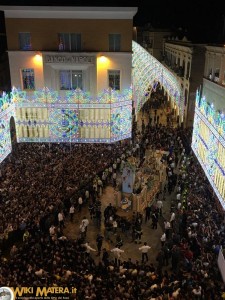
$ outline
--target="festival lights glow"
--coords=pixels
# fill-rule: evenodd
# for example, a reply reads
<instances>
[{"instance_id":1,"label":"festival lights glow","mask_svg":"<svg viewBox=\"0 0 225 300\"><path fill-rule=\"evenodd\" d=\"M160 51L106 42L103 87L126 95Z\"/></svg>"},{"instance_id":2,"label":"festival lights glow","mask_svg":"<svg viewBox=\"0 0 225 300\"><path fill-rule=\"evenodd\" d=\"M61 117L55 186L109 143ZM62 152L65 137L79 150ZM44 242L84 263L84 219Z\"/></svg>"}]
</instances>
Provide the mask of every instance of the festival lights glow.
<instances>
[{"instance_id":1,"label":"festival lights glow","mask_svg":"<svg viewBox=\"0 0 225 300\"><path fill-rule=\"evenodd\" d=\"M14 106L12 103L11 106L8 107L4 110L0 111L0 163L4 160L11 151L12 149L10 131L10 121L11 117L14 117Z\"/></svg>"},{"instance_id":2,"label":"festival lights glow","mask_svg":"<svg viewBox=\"0 0 225 300\"><path fill-rule=\"evenodd\" d=\"M134 95L135 98L134 105L138 112L147 100L146 93L148 93L149 87L153 88L155 83L158 82L161 84L168 95L177 106L182 120L184 113L184 97L180 86L175 76L168 70L156 59L151 55L142 47L137 43L133 41L132 46L133 52L132 59L133 75L132 73L134 88L135 86Z\"/></svg>"},{"instance_id":3,"label":"festival lights glow","mask_svg":"<svg viewBox=\"0 0 225 300\"><path fill-rule=\"evenodd\" d=\"M196 101L194 122L192 140L192 148L202 167L205 173L220 201L225 210L225 118L224 114L216 110L213 105L207 102L205 97L200 98L200 93L201 92L197 91L196 96Z\"/></svg>"},{"instance_id":4,"label":"festival lights glow","mask_svg":"<svg viewBox=\"0 0 225 300\"><path fill-rule=\"evenodd\" d=\"M5 95L3 99L0 98L1 109L4 113L6 108L13 106L15 117L17 136L17 142L54 142L109 143L124 139L131 137L132 103L132 88L123 91L123 93L109 89L102 92L95 98L90 97L90 93L83 91L79 89L67 92L64 98L59 96L58 91L52 91L46 87L42 90L34 92L32 96L25 91L21 91L13 87L10 97ZM9 131L9 127L6 132L6 127L3 123L0 140L6 149L6 141L5 136ZM2 157L4 152L2 149Z\"/></svg>"}]
</instances>

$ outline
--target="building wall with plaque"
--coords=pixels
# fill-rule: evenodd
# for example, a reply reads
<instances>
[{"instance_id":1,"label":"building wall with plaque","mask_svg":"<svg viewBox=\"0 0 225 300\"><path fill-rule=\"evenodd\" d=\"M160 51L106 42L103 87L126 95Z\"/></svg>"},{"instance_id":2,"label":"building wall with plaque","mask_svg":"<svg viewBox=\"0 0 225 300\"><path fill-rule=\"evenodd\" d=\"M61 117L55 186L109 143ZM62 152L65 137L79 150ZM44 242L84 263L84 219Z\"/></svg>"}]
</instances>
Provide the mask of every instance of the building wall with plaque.
<instances>
[{"instance_id":1,"label":"building wall with plaque","mask_svg":"<svg viewBox=\"0 0 225 300\"><path fill-rule=\"evenodd\" d=\"M11 81L12 97L15 104L15 116L18 142L32 142L43 141L54 142L58 141L65 142L111 142L130 137L131 133L132 89L132 50L133 18L137 11L137 7L64 7L0 6L5 15L6 33L8 45L8 55Z\"/></svg>"},{"instance_id":2,"label":"building wall with plaque","mask_svg":"<svg viewBox=\"0 0 225 300\"><path fill-rule=\"evenodd\" d=\"M95 96L106 89L113 87L121 91L131 86L132 52L133 17L137 11L137 7L58 7L0 6L0 10L4 11L5 17L6 31L11 79L11 85L18 89L25 90L30 93L41 88L46 87L50 89L59 91L63 95L67 89L72 89L78 85L73 82L73 75L82 77L81 89L89 92ZM113 85L110 77L110 72L118 83ZM25 77L27 72L29 79L26 85ZM66 85L61 84L63 80L66 81ZM68 84L71 79L72 85Z\"/></svg>"}]
</instances>

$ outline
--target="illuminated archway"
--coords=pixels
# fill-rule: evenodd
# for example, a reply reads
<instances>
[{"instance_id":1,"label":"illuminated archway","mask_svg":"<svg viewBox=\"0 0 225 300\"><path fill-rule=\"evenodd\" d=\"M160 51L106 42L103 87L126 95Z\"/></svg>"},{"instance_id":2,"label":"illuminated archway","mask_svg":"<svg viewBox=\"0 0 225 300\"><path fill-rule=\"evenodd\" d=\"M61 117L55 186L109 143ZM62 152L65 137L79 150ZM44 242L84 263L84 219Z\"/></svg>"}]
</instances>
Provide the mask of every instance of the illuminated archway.
<instances>
[{"instance_id":1,"label":"illuminated archway","mask_svg":"<svg viewBox=\"0 0 225 300\"><path fill-rule=\"evenodd\" d=\"M183 121L184 107L184 98L182 90L175 76L156 59L151 55L142 47L134 41L132 43L133 56L132 57L132 66L133 94L134 106L137 113L148 99L149 95L157 82L161 83L160 84L179 110L179 113L181 117L181 122ZM149 86L151 86L151 90L149 92Z\"/></svg>"}]
</instances>

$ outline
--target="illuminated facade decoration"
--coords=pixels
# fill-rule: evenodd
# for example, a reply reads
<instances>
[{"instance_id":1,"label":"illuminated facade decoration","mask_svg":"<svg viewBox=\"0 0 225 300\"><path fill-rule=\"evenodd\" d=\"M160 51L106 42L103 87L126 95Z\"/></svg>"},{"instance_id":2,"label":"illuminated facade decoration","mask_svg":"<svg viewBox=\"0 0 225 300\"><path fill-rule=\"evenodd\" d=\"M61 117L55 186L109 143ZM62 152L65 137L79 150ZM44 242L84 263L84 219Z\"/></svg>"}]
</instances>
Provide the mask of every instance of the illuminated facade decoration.
<instances>
[{"instance_id":1,"label":"illuminated facade decoration","mask_svg":"<svg viewBox=\"0 0 225 300\"><path fill-rule=\"evenodd\" d=\"M123 95L117 91L109 90L105 90L96 99L91 98L89 94L78 89L67 93L65 98L59 97L57 91L51 91L46 88L41 91L36 91L33 98L23 91L19 91L14 88L11 94L12 100L15 104L16 118L16 124L17 138L18 142L79 142L84 143L89 142L108 143L124 139L131 137L132 89L126 90Z\"/></svg>"},{"instance_id":2,"label":"illuminated facade decoration","mask_svg":"<svg viewBox=\"0 0 225 300\"><path fill-rule=\"evenodd\" d=\"M10 121L11 117L14 117L14 106L9 97L4 92L2 98L0 98L0 163L2 162L11 151L12 149L10 131Z\"/></svg>"},{"instance_id":3,"label":"illuminated facade decoration","mask_svg":"<svg viewBox=\"0 0 225 300\"><path fill-rule=\"evenodd\" d=\"M209 181L218 197L224 209L225 209L225 118L224 114L220 112L215 109L213 104L208 104L205 97L200 97L199 91L197 91L196 96L196 102L194 123L192 141L192 148L200 163Z\"/></svg>"},{"instance_id":4,"label":"illuminated facade decoration","mask_svg":"<svg viewBox=\"0 0 225 300\"><path fill-rule=\"evenodd\" d=\"M157 82L159 82L173 102L178 107L182 122L184 111L184 99L180 85L175 76L167 69L157 60L151 55L142 47L140 45L133 41L133 53L132 60L133 74L134 98L135 96L134 102L135 110L139 111L147 99L146 95L149 91L149 86L153 87Z\"/></svg>"}]
</instances>

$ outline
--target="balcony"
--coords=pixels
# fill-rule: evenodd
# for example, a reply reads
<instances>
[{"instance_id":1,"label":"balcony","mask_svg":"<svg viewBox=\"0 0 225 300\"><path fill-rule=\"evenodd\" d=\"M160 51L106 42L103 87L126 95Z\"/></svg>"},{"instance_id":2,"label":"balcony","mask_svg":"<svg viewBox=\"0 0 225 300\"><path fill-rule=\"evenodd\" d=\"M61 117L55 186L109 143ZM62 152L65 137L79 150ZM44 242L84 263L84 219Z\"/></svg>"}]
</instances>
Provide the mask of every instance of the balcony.
<instances>
[{"instance_id":1,"label":"balcony","mask_svg":"<svg viewBox=\"0 0 225 300\"><path fill-rule=\"evenodd\" d=\"M225 75L223 79L224 80L220 80L219 73L217 73L211 74L211 73L207 76L209 77L203 77L206 79L217 84L221 86L225 86Z\"/></svg>"},{"instance_id":2,"label":"balcony","mask_svg":"<svg viewBox=\"0 0 225 300\"><path fill-rule=\"evenodd\" d=\"M204 79L208 80L209 82L213 82L212 83L222 87L225 88L225 78L221 81L219 81L219 77L215 76L213 78L212 74L210 77L210 75L206 77L204 75Z\"/></svg>"}]
</instances>

